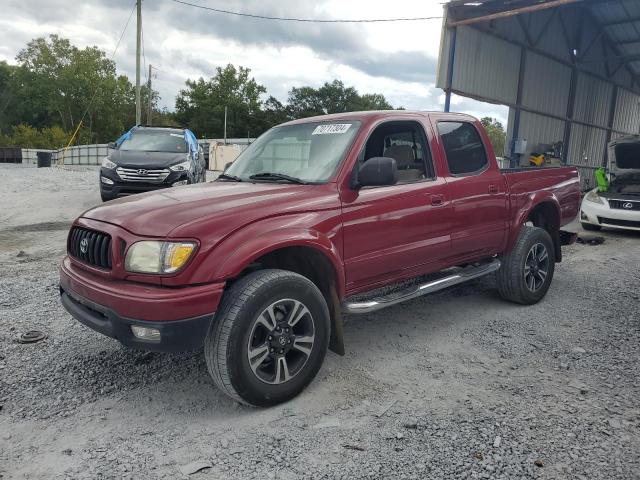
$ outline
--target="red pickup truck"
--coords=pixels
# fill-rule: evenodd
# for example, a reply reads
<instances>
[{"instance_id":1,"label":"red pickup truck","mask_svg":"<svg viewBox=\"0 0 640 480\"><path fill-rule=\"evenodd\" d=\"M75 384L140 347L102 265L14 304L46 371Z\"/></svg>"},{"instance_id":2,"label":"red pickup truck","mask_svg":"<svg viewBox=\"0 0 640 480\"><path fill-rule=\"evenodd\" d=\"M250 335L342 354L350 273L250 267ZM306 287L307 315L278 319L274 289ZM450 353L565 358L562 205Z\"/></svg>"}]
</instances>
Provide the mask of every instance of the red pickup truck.
<instances>
[{"instance_id":1,"label":"red pickup truck","mask_svg":"<svg viewBox=\"0 0 640 480\"><path fill-rule=\"evenodd\" d=\"M543 298L551 284L555 263L562 259L561 247L576 238L560 228L575 218L581 202L577 169L567 167L501 171L481 122L467 115L429 112L388 111L338 114L294 121L272 128L258 139L214 182L151 192L106 203L82 214L72 225L59 277L62 304L78 321L129 346L158 352L203 348L208 368L217 387L237 401L256 406L272 405L294 397L315 377L329 348L343 355L342 313L366 313L494 272L500 296L515 303L532 304Z\"/></svg>"}]
</instances>

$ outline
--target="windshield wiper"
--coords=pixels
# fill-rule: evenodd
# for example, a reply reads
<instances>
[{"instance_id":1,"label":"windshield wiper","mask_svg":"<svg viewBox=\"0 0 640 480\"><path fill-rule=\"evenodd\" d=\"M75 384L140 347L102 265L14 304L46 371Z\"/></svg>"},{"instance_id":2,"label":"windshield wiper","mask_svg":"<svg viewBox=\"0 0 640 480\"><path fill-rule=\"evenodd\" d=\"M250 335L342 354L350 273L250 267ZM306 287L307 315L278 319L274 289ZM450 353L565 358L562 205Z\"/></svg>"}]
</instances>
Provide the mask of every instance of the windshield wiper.
<instances>
[{"instance_id":1,"label":"windshield wiper","mask_svg":"<svg viewBox=\"0 0 640 480\"><path fill-rule=\"evenodd\" d=\"M237 176L224 173L222 173L216 178L219 179L226 179L231 180L237 182L242 182L242 180L241 178Z\"/></svg>"},{"instance_id":2,"label":"windshield wiper","mask_svg":"<svg viewBox=\"0 0 640 480\"><path fill-rule=\"evenodd\" d=\"M299 178L280 173L262 172L260 173L254 174L249 177L250 179L271 180L283 180L298 184L307 184L309 183Z\"/></svg>"}]
</instances>

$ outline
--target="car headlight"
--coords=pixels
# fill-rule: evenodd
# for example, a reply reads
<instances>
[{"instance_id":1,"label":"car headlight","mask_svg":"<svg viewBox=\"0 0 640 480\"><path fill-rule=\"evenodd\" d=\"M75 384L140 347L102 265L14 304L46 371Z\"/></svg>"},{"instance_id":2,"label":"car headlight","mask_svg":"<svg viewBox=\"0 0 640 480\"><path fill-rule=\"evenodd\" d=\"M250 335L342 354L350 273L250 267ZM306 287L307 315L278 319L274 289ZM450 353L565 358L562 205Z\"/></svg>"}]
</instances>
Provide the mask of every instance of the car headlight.
<instances>
[{"instance_id":1,"label":"car headlight","mask_svg":"<svg viewBox=\"0 0 640 480\"><path fill-rule=\"evenodd\" d=\"M102 162L102 167L109 169L113 169L117 167L117 164L113 162L107 157L105 157Z\"/></svg>"},{"instance_id":2,"label":"car headlight","mask_svg":"<svg viewBox=\"0 0 640 480\"><path fill-rule=\"evenodd\" d=\"M169 168L173 171L187 171L191 169L191 163L188 161L186 161L172 166Z\"/></svg>"},{"instance_id":3,"label":"car headlight","mask_svg":"<svg viewBox=\"0 0 640 480\"><path fill-rule=\"evenodd\" d=\"M172 242L150 241L141 241L133 244L128 250L125 261L125 269L130 272L159 274L164 273L173 273L179 270L186 264L196 248L196 244L192 242Z\"/></svg>"},{"instance_id":4,"label":"car headlight","mask_svg":"<svg viewBox=\"0 0 640 480\"><path fill-rule=\"evenodd\" d=\"M603 200L601 199L596 190L592 190L585 196L585 200L595 203L600 204L604 204Z\"/></svg>"}]
</instances>

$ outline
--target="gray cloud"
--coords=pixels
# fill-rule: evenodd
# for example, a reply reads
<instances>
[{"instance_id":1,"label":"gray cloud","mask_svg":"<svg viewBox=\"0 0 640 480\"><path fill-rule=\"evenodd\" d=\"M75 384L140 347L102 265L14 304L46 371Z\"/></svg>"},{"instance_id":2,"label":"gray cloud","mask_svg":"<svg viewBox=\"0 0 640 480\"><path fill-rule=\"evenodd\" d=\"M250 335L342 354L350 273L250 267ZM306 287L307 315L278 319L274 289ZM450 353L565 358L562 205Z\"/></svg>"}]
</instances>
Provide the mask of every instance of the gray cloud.
<instances>
[{"instance_id":1,"label":"gray cloud","mask_svg":"<svg viewBox=\"0 0 640 480\"><path fill-rule=\"evenodd\" d=\"M363 29L358 24L324 24L271 21L214 13L172 2L164 5L160 11L152 14L160 13L165 17L176 19L176 26L206 35L236 42L243 45L279 47L303 46L307 47L320 57L338 64L348 65L368 75L406 81L428 83L434 80L436 65L436 59L420 52L408 52L388 53L375 50L367 45ZM310 16L308 4L293 0L270 2L253 0L249 1L234 0L225 3L225 9L242 12L275 16L306 17Z\"/></svg>"},{"instance_id":2,"label":"gray cloud","mask_svg":"<svg viewBox=\"0 0 640 480\"><path fill-rule=\"evenodd\" d=\"M337 67L345 65L364 75L362 79L369 88L384 94L395 105L414 109L441 109L441 90L433 88L437 59L416 49L415 45L424 44L425 38L408 38L407 51L387 52L373 48L370 43L372 32L359 24L323 24L265 21L212 13L166 0L145 0L143 6L146 58L162 69L154 81L162 96L162 105L172 108L175 94L183 87L187 76L211 76L218 64L208 59L206 52L198 51L191 45L165 45L161 40L179 32L189 32L201 39L211 38L241 47L269 50L296 47L306 47L319 58ZM111 55L111 48L119 36L134 0L89 0L82 2L67 0L4 0L0 20L0 58L11 59L34 37L54 33L70 38L79 47L97 44ZM220 5L229 10L279 16L321 18L324 14L322 0L316 4L294 0L226 0L223 4L209 0L191 0L195 3ZM288 71L262 68L260 82L266 85L268 92L283 100L298 74L309 82L309 74L300 70L304 66L293 64L286 67ZM118 71L135 80L135 21L134 17L116 57ZM460 110L502 117L507 115L504 107L487 105L465 99L453 107ZM229 55L229 62L252 68L251 61L241 62ZM326 77L318 78L316 85L332 80L333 74L327 72ZM392 93L374 85L393 85ZM416 90L415 84L424 85L424 90ZM369 91L356 84L356 88L365 92ZM380 32L389 31L381 27Z\"/></svg>"}]
</instances>

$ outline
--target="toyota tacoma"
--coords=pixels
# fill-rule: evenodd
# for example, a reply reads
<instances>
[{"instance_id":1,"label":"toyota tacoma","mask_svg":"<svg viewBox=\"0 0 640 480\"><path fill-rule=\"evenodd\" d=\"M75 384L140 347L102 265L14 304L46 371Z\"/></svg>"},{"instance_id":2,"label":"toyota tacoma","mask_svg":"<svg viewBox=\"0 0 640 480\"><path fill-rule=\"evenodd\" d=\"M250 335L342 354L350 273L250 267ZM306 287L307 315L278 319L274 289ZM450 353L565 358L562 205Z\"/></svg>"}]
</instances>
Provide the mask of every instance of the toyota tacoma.
<instances>
[{"instance_id":1,"label":"toyota tacoma","mask_svg":"<svg viewBox=\"0 0 640 480\"><path fill-rule=\"evenodd\" d=\"M526 305L542 300L550 286L556 262L562 261L561 245L574 241L576 236L560 229L576 217L580 203L579 175L574 167L499 169L488 137L480 122L465 114L388 111L338 114L293 121L270 129L252 144L215 182L127 197L88 210L73 223L59 274L62 305L80 322L131 347L156 351L171 351L203 348L207 366L215 384L235 401L264 407L285 401L300 393L318 372L328 349L344 355L343 313L365 314L485 275L495 274L498 292L507 300Z\"/></svg>"}]
</instances>

